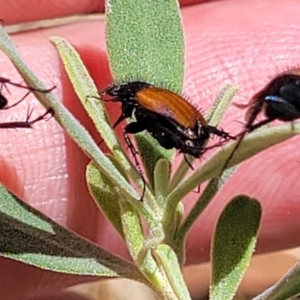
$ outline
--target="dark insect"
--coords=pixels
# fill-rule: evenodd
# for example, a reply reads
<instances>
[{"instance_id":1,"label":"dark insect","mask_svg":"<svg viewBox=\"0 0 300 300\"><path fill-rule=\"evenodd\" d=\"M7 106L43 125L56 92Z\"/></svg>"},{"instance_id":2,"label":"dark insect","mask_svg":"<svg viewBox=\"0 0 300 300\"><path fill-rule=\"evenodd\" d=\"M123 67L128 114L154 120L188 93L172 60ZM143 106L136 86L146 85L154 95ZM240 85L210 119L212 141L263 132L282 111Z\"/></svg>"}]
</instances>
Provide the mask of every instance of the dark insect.
<instances>
[{"instance_id":1,"label":"dark insect","mask_svg":"<svg viewBox=\"0 0 300 300\"><path fill-rule=\"evenodd\" d=\"M253 96L249 105L245 106L249 107L246 115L246 121L245 128L241 134L239 134L240 137L234 149L227 160L223 168L223 172L226 169L235 152L240 145L245 135L250 132L277 119L281 121L293 121L300 118L300 76L295 72L291 72L282 74L281 74L273 79L267 86ZM265 119L256 123L255 122L259 113L263 112L264 110ZM246 105L236 105L242 108Z\"/></svg>"},{"instance_id":2,"label":"dark insect","mask_svg":"<svg viewBox=\"0 0 300 300\"><path fill-rule=\"evenodd\" d=\"M0 77L0 110L6 110L12 108L16 106L24 100L31 92L35 92L48 93L52 91L55 87L55 86L50 89L38 89L26 86L21 84L15 83L8 79L3 77ZM32 125L37 122L41 120L45 119L46 115L51 115L52 117L54 113L53 109L49 108L45 113L38 117L32 120L30 120L31 115L33 111L29 111L25 120L25 121L8 122L4 122L0 123L0 128L7 128L5 129L12 128L31 128ZM3 95L3 91L2 93L4 86L7 90L7 84L20 88L22 88L28 90L24 96L18 101L12 105L8 106L8 102L7 98Z\"/></svg>"},{"instance_id":3,"label":"dark insect","mask_svg":"<svg viewBox=\"0 0 300 300\"><path fill-rule=\"evenodd\" d=\"M205 145L211 134L219 136L224 140L232 138L229 134L220 129L209 125L199 111L191 104L179 95L169 90L157 87L145 82L135 81L137 82L130 82L119 85L114 85L110 86L100 93L100 96L109 95L110 99L103 101L117 102L121 102L122 113L115 123L113 127L116 127L123 120L134 116L135 120L125 126L123 133L124 139L128 146L133 156L136 165L141 173L136 155L137 153L127 134L135 134L143 131L147 131L157 140L160 145L166 149L176 148L182 153L198 158L206 151Z\"/></svg>"}]
</instances>

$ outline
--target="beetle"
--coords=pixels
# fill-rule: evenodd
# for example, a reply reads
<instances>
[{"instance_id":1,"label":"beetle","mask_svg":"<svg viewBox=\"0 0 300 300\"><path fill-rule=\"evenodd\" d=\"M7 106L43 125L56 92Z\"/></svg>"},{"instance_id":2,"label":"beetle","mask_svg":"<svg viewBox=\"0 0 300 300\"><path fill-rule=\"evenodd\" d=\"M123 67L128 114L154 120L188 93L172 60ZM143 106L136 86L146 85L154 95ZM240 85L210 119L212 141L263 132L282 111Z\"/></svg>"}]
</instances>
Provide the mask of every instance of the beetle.
<instances>
[{"instance_id":1,"label":"beetle","mask_svg":"<svg viewBox=\"0 0 300 300\"><path fill-rule=\"evenodd\" d=\"M291 70L280 74L273 79L261 90L253 96L248 105L235 105L241 108L249 107L246 113L246 122L244 130L237 136L240 136L235 147L224 165L222 172L226 169L235 152L240 145L245 135L250 132L277 119L281 121L293 121L300 118L300 72L297 70ZM257 115L264 111L265 119L256 123Z\"/></svg>"},{"instance_id":2,"label":"beetle","mask_svg":"<svg viewBox=\"0 0 300 300\"><path fill-rule=\"evenodd\" d=\"M283 121L293 121L300 118L300 75L296 73L290 72L288 73L284 73L275 77L266 87L256 94L254 96L251 102L249 111L247 113L248 120L247 121L246 128L251 131L255 129L271 122L276 119ZM264 111L266 119L254 125L253 124L258 115L263 109Z\"/></svg>"},{"instance_id":3,"label":"beetle","mask_svg":"<svg viewBox=\"0 0 300 300\"><path fill-rule=\"evenodd\" d=\"M169 90L141 81L134 81L121 84L114 84L108 87L99 93L102 99L106 94L111 98L103 101L116 102L120 102L122 113L113 126L114 128L124 120L134 116L135 120L125 126L123 133L124 139L132 153L136 163L138 163L135 157L137 153L127 134L135 134L144 131L148 131L152 137L156 139L161 146L166 149L177 148L181 153L190 155L198 159L206 150L205 145L211 134L217 135L225 140L232 138L229 134L222 130L208 124L200 112L194 106L181 96Z\"/></svg>"}]
</instances>

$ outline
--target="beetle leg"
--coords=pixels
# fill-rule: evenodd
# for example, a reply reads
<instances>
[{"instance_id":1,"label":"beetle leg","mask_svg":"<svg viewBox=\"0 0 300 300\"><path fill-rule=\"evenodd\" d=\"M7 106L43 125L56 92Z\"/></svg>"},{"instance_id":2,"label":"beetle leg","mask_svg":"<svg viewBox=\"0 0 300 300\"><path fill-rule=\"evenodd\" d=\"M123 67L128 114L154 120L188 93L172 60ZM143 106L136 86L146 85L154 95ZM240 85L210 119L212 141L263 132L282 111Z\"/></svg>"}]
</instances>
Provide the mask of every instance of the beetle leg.
<instances>
[{"instance_id":1,"label":"beetle leg","mask_svg":"<svg viewBox=\"0 0 300 300\"><path fill-rule=\"evenodd\" d=\"M207 125L208 129L209 129L209 133L216 135L227 140L228 139L234 139L237 137L232 136L228 133L222 130L223 129L217 129L219 128L209 125Z\"/></svg>"},{"instance_id":2,"label":"beetle leg","mask_svg":"<svg viewBox=\"0 0 300 300\"><path fill-rule=\"evenodd\" d=\"M56 86L51 87L53 88L47 89L38 89L27 86L21 84L15 83L3 77L0 77L0 103L0 110L9 109L16 106L24 100L31 92L35 92L48 93L52 91ZM4 87L9 94L11 93L7 87L7 84L22 88L29 90L28 91L20 100L13 104L9 106L6 106L8 101L7 100L5 96L3 96L2 91Z\"/></svg>"},{"instance_id":3,"label":"beetle leg","mask_svg":"<svg viewBox=\"0 0 300 300\"><path fill-rule=\"evenodd\" d=\"M33 124L41 120L45 120L45 117L50 114L51 116L51 118L54 114L54 110L51 108L49 108L45 113L32 120L30 120L30 119L32 112L33 111L29 111L28 113L25 121L21 121L11 122L0 123L0 128L4 129L15 128L31 128Z\"/></svg>"},{"instance_id":4,"label":"beetle leg","mask_svg":"<svg viewBox=\"0 0 300 300\"><path fill-rule=\"evenodd\" d=\"M123 120L127 118L128 117L124 116L123 112L114 124L113 125L114 130Z\"/></svg>"},{"instance_id":5,"label":"beetle leg","mask_svg":"<svg viewBox=\"0 0 300 300\"><path fill-rule=\"evenodd\" d=\"M246 127L246 129L243 133L247 132L251 132L258 128L267 124L273 121L275 119L271 118L267 118L267 119L261 121L256 124L252 125Z\"/></svg>"},{"instance_id":6,"label":"beetle leg","mask_svg":"<svg viewBox=\"0 0 300 300\"><path fill-rule=\"evenodd\" d=\"M234 154L238 149L240 145L246 134L251 132L260 127L269 123L273 121L274 119L269 118L252 125L248 125L245 130L243 130L240 134L236 135L239 136L237 143L227 159L226 162L223 167L222 170L221 174L224 172L228 165Z\"/></svg>"},{"instance_id":7,"label":"beetle leg","mask_svg":"<svg viewBox=\"0 0 300 300\"><path fill-rule=\"evenodd\" d=\"M131 117L133 112L133 108L132 105L129 104L125 102L122 102L122 113L115 123L114 122L113 128L117 128L115 127L117 126L125 119Z\"/></svg>"},{"instance_id":8,"label":"beetle leg","mask_svg":"<svg viewBox=\"0 0 300 300\"><path fill-rule=\"evenodd\" d=\"M32 91L28 91L20 100L13 104L9 106L6 106L4 107L0 109L3 110L9 109L16 106L24 100L31 92Z\"/></svg>"},{"instance_id":9,"label":"beetle leg","mask_svg":"<svg viewBox=\"0 0 300 300\"><path fill-rule=\"evenodd\" d=\"M11 80L4 77L0 77L1 89L2 91L2 86L5 86L6 88L6 84L9 84L13 86L26 89L32 92L36 92L47 93L51 92L52 90L56 88L56 86L51 87L53 88L47 89L41 89L32 87L18 83L12 82Z\"/></svg>"},{"instance_id":10,"label":"beetle leg","mask_svg":"<svg viewBox=\"0 0 300 300\"><path fill-rule=\"evenodd\" d=\"M194 167L192 165L189 161L185 153L184 155L184 159L187 164L191 170L194 170Z\"/></svg>"},{"instance_id":11,"label":"beetle leg","mask_svg":"<svg viewBox=\"0 0 300 300\"><path fill-rule=\"evenodd\" d=\"M141 199L142 200L144 196L146 188L146 181L140 164L137 158L138 151L137 151L129 137L128 134L135 134L145 130L145 127L143 123L133 122L131 123L130 123L125 127L123 131L123 135L125 142L127 145L133 157L134 161L135 164L139 174L140 174L143 184L143 189Z\"/></svg>"}]
</instances>

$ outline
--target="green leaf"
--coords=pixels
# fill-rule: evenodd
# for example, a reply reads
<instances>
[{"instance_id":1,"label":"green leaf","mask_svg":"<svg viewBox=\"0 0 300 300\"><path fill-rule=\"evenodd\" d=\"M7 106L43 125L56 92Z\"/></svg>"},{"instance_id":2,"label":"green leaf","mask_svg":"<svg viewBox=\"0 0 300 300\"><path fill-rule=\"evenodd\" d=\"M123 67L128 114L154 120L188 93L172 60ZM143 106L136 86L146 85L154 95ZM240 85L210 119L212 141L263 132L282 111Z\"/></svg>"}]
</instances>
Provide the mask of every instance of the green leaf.
<instances>
[{"instance_id":1,"label":"green leaf","mask_svg":"<svg viewBox=\"0 0 300 300\"><path fill-rule=\"evenodd\" d=\"M88 114L93 121L96 128L108 147L121 163L126 170L136 179L140 180L140 176L130 162L124 152L119 142L116 137L115 132L110 125L103 103L100 98L96 87L94 83L76 50L63 38L53 37L50 39L58 51L64 65L66 71L77 95Z\"/></svg>"},{"instance_id":2,"label":"green leaf","mask_svg":"<svg viewBox=\"0 0 300 300\"><path fill-rule=\"evenodd\" d=\"M184 243L186 235L189 230L195 222L199 216L204 210L211 201L219 189L222 184L220 181L220 178L213 178L209 183L193 207L184 220L182 224L177 231L174 236L178 250L176 251L180 261L182 262L184 259ZM172 220L167 219L168 216L166 214L166 222L168 222L166 226L168 229Z\"/></svg>"},{"instance_id":3,"label":"green leaf","mask_svg":"<svg viewBox=\"0 0 300 300\"><path fill-rule=\"evenodd\" d=\"M86 174L87 182L89 190L94 199L101 209L105 215L110 221L121 236L123 236L122 222L121 222L119 202L121 196L114 183L98 169L96 165L92 161L87 167ZM115 165L118 162L114 162Z\"/></svg>"},{"instance_id":4,"label":"green leaf","mask_svg":"<svg viewBox=\"0 0 300 300\"><path fill-rule=\"evenodd\" d=\"M121 0L108 0L106 7L107 20L106 29L107 45L111 70L115 80L119 82L138 80L142 80L159 86L163 86L180 93L182 88L184 69L184 42L178 3L178 1L174 0L155 1L151 0L137 0L133 1Z\"/></svg>"},{"instance_id":5,"label":"green leaf","mask_svg":"<svg viewBox=\"0 0 300 300\"><path fill-rule=\"evenodd\" d=\"M296 123L287 123L283 125L266 128L261 128L249 134L244 138L235 154L232 158L228 164L228 168L235 166L241 162L246 160L262 151L267 149L275 145L285 141L299 134L300 132L300 122ZM203 170L203 173L206 173L209 168L211 172L210 176L215 176L219 175L224 165L235 146L238 141L227 144L223 149L219 151L208 161L202 166Z\"/></svg>"},{"instance_id":6,"label":"green leaf","mask_svg":"<svg viewBox=\"0 0 300 300\"><path fill-rule=\"evenodd\" d=\"M157 163L155 167L154 174L154 184L155 194L157 201L161 207L164 207L165 203L165 198L167 194L167 190L170 177L170 164L168 160L164 159L160 159Z\"/></svg>"},{"instance_id":7,"label":"green leaf","mask_svg":"<svg viewBox=\"0 0 300 300\"><path fill-rule=\"evenodd\" d=\"M292 125L290 123L269 128L263 128L255 131L245 137L238 150L228 165L229 168L249 158L270 147L285 141L295 136L300 133L300 123L295 123ZM202 183L211 178L219 176L227 159L236 145L236 141L225 146L220 150L218 151L199 168L192 173L188 178L178 184L172 192L167 196L175 203L179 201L191 191Z\"/></svg>"},{"instance_id":8,"label":"green leaf","mask_svg":"<svg viewBox=\"0 0 300 300\"><path fill-rule=\"evenodd\" d=\"M143 246L145 240L141 223L139 216L136 209L129 203L125 201L120 201L120 213L125 240L130 254L134 261L137 261L138 257L140 251Z\"/></svg>"},{"instance_id":9,"label":"green leaf","mask_svg":"<svg viewBox=\"0 0 300 300\"><path fill-rule=\"evenodd\" d=\"M149 133L143 132L135 135L136 143L137 141L137 146L141 155L141 159L145 168L146 174L150 184L154 189L154 173L155 167L157 163L160 159L164 159L171 162L173 158L174 150L169 150L165 149L159 145L157 141L151 137Z\"/></svg>"},{"instance_id":10,"label":"green leaf","mask_svg":"<svg viewBox=\"0 0 300 300\"><path fill-rule=\"evenodd\" d=\"M107 251L98 247L94 244L57 224L41 213L32 208L11 194L0 184L0 225L1 229L0 240L0 253L5 257L20 261L24 263L48 270L70 274L104 276L114 277L118 276L140 280L143 280L139 272L132 264L112 255Z\"/></svg>"},{"instance_id":11,"label":"green leaf","mask_svg":"<svg viewBox=\"0 0 300 300\"><path fill-rule=\"evenodd\" d=\"M155 1L151 0L138 0L134 1L118 0L109 0L106 6L107 20L106 31L107 45L111 71L116 82L121 82L139 80L148 82L158 86L164 87L179 93L181 92L182 88L184 72L184 45L183 30L181 24L181 18L179 10L178 1L174 0ZM153 187L153 174L156 163L159 159L164 158L172 161L174 151L164 149L148 134L143 133L135 136L141 157L150 183Z\"/></svg>"},{"instance_id":12,"label":"green leaf","mask_svg":"<svg viewBox=\"0 0 300 300\"><path fill-rule=\"evenodd\" d=\"M153 254L160 265L161 265L168 277L168 279L178 299L184 299L186 300L191 299L187 288L182 275L181 269L180 269L177 257L175 253L168 245L162 244L157 247L157 248L153 250Z\"/></svg>"},{"instance_id":13,"label":"green leaf","mask_svg":"<svg viewBox=\"0 0 300 300\"><path fill-rule=\"evenodd\" d=\"M196 221L200 215L211 202L216 194L220 189L226 182L223 177L227 178L227 174L228 170L223 173L224 176L211 179L198 199L184 220L176 233L175 237L176 245L177 249L176 250L177 255L180 262L184 262L185 244L184 245L186 235L190 229Z\"/></svg>"},{"instance_id":14,"label":"green leaf","mask_svg":"<svg viewBox=\"0 0 300 300\"><path fill-rule=\"evenodd\" d=\"M300 263L298 262L294 267L285 274L283 278L281 278L278 282L268 289L261 294L254 298L253 300L282 300L289 299L300 294Z\"/></svg>"},{"instance_id":15,"label":"green leaf","mask_svg":"<svg viewBox=\"0 0 300 300\"><path fill-rule=\"evenodd\" d=\"M84 151L91 159L97 163L97 164L105 174L114 180L115 184L119 186L121 191L131 199L139 200L140 198L136 191L130 186L126 180L118 171L104 154L100 151L98 146L87 131L64 106L51 93L42 93L34 92L38 100L47 108L51 107L55 112L54 117L73 139ZM45 88L38 78L37 78L23 61L9 37L4 30L2 26L0 26L0 48L10 59L27 84L32 87L40 89L45 89Z\"/></svg>"},{"instance_id":16,"label":"green leaf","mask_svg":"<svg viewBox=\"0 0 300 300\"><path fill-rule=\"evenodd\" d=\"M156 241L161 241L160 237L145 240L144 234L141 222L136 210L132 206L129 202L121 201L120 202L122 225L124 229L124 234L128 249L132 258L140 270L148 280L149 284L158 294L163 295L163 299L176 299L174 298L165 298L166 295L173 295L173 290L168 281L167 274L162 270L160 265L157 262L152 256L151 251L151 246L156 247L157 245ZM158 232L161 233L158 227Z\"/></svg>"},{"instance_id":17,"label":"green leaf","mask_svg":"<svg viewBox=\"0 0 300 300\"><path fill-rule=\"evenodd\" d=\"M239 89L238 85L233 84L229 84L224 87L221 90L216 97L216 98L213 105L209 110L209 111L205 113L205 118L211 126L218 126L221 121L231 102L234 97L237 93Z\"/></svg>"},{"instance_id":18,"label":"green leaf","mask_svg":"<svg viewBox=\"0 0 300 300\"><path fill-rule=\"evenodd\" d=\"M219 219L214 235L212 254L212 279L210 291L210 300L231 300L235 293L249 263L256 241L256 237L260 222L261 216L261 206L257 200L242 195L236 197L226 206Z\"/></svg>"},{"instance_id":19,"label":"green leaf","mask_svg":"<svg viewBox=\"0 0 300 300\"><path fill-rule=\"evenodd\" d=\"M116 138L114 130L111 128L103 103L99 98L99 94L95 85L80 57L76 50L64 39L59 37L52 37L51 41L56 48L64 65L66 71L75 91L83 106L94 123L98 131L101 135L109 149L116 152L116 155L124 156L120 146Z\"/></svg>"}]
</instances>

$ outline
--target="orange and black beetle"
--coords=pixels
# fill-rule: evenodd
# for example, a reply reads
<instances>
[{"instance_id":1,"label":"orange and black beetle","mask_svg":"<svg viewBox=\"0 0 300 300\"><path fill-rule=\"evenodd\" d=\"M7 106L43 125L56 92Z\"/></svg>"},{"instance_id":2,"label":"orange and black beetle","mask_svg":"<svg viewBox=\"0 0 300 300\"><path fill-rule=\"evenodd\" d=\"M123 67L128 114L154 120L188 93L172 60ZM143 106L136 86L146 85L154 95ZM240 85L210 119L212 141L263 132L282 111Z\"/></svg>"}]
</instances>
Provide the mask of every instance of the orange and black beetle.
<instances>
[{"instance_id":1,"label":"orange and black beetle","mask_svg":"<svg viewBox=\"0 0 300 300\"><path fill-rule=\"evenodd\" d=\"M108 101L115 102L121 102L122 108L122 113L114 125L115 128L122 120L134 116L135 120L124 127L124 137L132 152L135 153L129 140L126 134L135 134L146 130L158 141L161 146L167 149L176 148L182 153L191 155L194 157L199 158L205 150L205 144L211 133L226 139L232 138L229 134L215 127L208 125L206 121L199 111L191 104L179 95L167 89L156 87L148 83L139 81L135 81L117 85L112 85L99 94L102 96L107 95L111 97Z\"/></svg>"}]
</instances>

